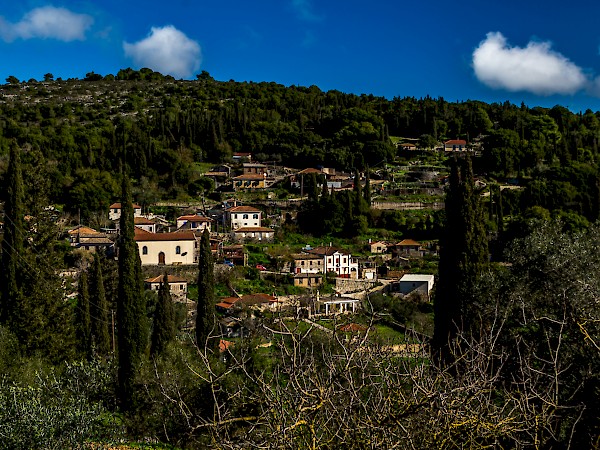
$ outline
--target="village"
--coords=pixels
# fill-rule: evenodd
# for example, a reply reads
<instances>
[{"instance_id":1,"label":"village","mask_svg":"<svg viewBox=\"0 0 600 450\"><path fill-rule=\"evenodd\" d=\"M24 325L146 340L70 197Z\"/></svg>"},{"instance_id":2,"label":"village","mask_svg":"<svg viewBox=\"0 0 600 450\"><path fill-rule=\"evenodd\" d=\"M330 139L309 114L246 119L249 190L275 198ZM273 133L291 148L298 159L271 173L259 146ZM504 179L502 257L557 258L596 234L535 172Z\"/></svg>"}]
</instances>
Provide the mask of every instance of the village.
<instances>
[{"instance_id":1,"label":"village","mask_svg":"<svg viewBox=\"0 0 600 450\"><path fill-rule=\"evenodd\" d=\"M363 242L356 239L316 242L315 237L307 236L313 244L291 244L284 230L286 224L294 220L312 182L319 191L335 192L354 189L355 177L351 174L325 168L306 168L301 170L253 162L251 153L235 154L231 163L212 166L202 175L213 180L221 202L202 197L202 202L173 205L169 208L181 214L168 220L165 215L152 212L152 208L134 204L135 235L147 290L157 292L166 273L173 301L185 308L185 323L180 327L193 329L196 307L194 295L201 235L208 229L217 279L222 281L215 307L223 338L246 336L253 325L250 321L267 313L315 323L333 320L341 326L364 330L366 326L353 324L353 317L363 309L370 296L375 294L400 298L417 298L425 304L430 303L437 257L436 241L420 242L410 236L395 237L398 233L389 233L386 239L366 238ZM391 183L392 164L383 176L377 177L383 170L373 170L368 184L363 173L360 180L363 189L368 188L374 197L370 208L410 210L438 210L444 205L439 201L443 194L444 173L424 166L408 168L424 181ZM115 202L107 209L105 226L96 229L84 224L68 227L66 233L73 250L85 259L96 252L110 259L118 259L117 239L122 204ZM452 142L446 152L463 151L464 141L459 149ZM286 186L290 193L282 199L280 186ZM247 278L258 280L240 287ZM410 201L410 196L416 194L420 201ZM395 193L408 194L399 200Z\"/></svg>"}]
</instances>

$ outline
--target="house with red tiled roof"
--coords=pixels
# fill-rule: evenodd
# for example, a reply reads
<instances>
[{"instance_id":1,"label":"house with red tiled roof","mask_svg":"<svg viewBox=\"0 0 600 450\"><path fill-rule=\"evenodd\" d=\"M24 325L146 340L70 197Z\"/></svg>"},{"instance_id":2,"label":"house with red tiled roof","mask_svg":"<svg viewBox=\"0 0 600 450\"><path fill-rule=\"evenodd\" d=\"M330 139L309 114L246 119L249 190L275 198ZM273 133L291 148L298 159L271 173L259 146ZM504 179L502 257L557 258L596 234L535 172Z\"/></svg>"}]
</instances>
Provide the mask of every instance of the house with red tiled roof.
<instances>
[{"instance_id":1,"label":"house with red tiled roof","mask_svg":"<svg viewBox=\"0 0 600 450\"><path fill-rule=\"evenodd\" d=\"M121 203L113 203L109 208L109 220L116 221L120 219L121 213ZM134 217L142 217L142 210L141 205L133 204L134 213Z\"/></svg>"},{"instance_id":2,"label":"house with red tiled roof","mask_svg":"<svg viewBox=\"0 0 600 450\"><path fill-rule=\"evenodd\" d=\"M191 231L186 231L167 233L151 233L136 227L134 239L137 243L142 265L193 265L198 263L199 242L200 236Z\"/></svg>"},{"instance_id":3,"label":"house with red tiled roof","mask_svg":"<svg viewBox=\"0 0 600 450\"><path fill-rule=\"evenodd\" d=\"M92 252L100 250L111 252L114 248L114 243L106 234L85 226L80 225L68 231L69 240L72 246L76 248Z\"/></svg>"},{"instance_id":4,"label":"house with red tiled roof","mask_svg":"<svg viewBox=\"0 0 600 450\"><path fill-rule=\"evenodd\" d=\"M188 283L186 279L172 275L167 275L167 281L169 286L170 294L178 300L180 300L187 298L187 293ZM144 280L146 289L155 291L159 290L164 278L164 275L160 275L158 276L149 278Z\"/></svg>"},{"instance_id":5,"label":"house with red tiled roof","mask_svg":"<svg viewBox=\"0 0 600 450\"><path fill-rule=\"evenodd\" d=\"M134 225L145 231L151 232L152 233L156 233L157 229L156 227L156 223L144 217L134 217Z\"/></svg>"},{"instance_id":6,"label":"house with red tiled roof","mask_svg":"<svg viewBox=\"0 0 600 450\"><path fill-rule=\"evenodd\" d=\"M261 227L261 219L262 213L259 209L249 206L235 206L225 210L225 221L233 231L242 227Z\"/></svg>"},{"instance_id":7,"label":"house with red tiled roof","mask_svg":"<svg viewBox=\"0 0 600 450\"><path fill-rule=\"evenodd\" d=\"M270 228L264 227L241 227L231 231L231 237L234 242L251 241L272 241L274 238L274 230Z\"/></svg>"},{"instance_id":8,"label":"house with red tiled roof","mask_svg":"<svg viewBox=\"0 0 600 450\"><path fill-rule=\"evenodd\" d=\"M396 255L411 256L422 256L423 251L422 247L420 243L414 240L410 239L405 239L392 246L392 253Z\"/></svg>"},{"instance_id":9,"label":"house with red tiled roof","mask_svg":"<svg viewBox=\"0 0 600 450\"><path fill-rule=\"evenodd\" d=\"M339 249L332 247L323 246L312 249L303 251L308 254L319 255L323 260L323 269L324 273L331 272L335 272L338 277L358 279L358 262L349 254Z\"/></svg>"},{"instance_id":10,"label":"house with red tiled roof","mask_svg":"<svg viewBox=\"0 0 600 450\"><path fill-rule=\"evenodd\" d=\"M211 229L211 224L213 220L207 217L195 214L193 215L186 215L178 217L176 221L178 231L179 230L188 230L192 231L203 232L206 228L210 233Z\"/></svg>"},{"instance_id":11,"label":"house with red tiled roof","mask_svg":"<svg viewBox=\"0 0 600 450\"><path fill-rule=\"evenodd\" d=\"M232 313L237 310L245 308L272 309L279 304L277 297L262 293L258 293L256 294L249 294L238 297L227 297L222 299L216 306L217 311L224 313Z\"/></svg>"},{"instance_id":12,"label":"house with red tiled roof","mask_svg":"<svg viewBox=\"0 0 600 450\"><path fill-rule=\"evenodd\" d=\"M467 142L464 140L449 140L445 142L444 143L444 150L447 152L453 152L457 151L461 152L467 150Z\"/></svg>"}]
</instances>

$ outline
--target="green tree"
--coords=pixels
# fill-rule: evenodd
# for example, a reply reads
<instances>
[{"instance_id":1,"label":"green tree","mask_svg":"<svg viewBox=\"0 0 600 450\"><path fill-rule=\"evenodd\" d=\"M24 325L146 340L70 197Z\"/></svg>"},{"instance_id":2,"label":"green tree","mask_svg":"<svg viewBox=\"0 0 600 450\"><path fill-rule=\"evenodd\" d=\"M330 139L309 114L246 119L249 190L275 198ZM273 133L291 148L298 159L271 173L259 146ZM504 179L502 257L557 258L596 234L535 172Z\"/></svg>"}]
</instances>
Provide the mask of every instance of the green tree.
<instances>
[{"instance_id":1,"label":"green tree","mask_svg":"<svg viewBox=\"0 0 600 450\"><path fill-rule=\"evenodd\" d=\"M202 235L200 243L198 269L198 293L196 323L196 340L197 346L201 349L205 347L210 348L214 346L214 342L209 342L209 338L215 327L214 307L214 265L210 245L210 236L208 230L205 230Z\"/></svg>"},{"instance_id":2,"label":"green tree","mask_svg":"<svg viewBox=\"0 0 600 450\"><path fill-rule=\"evenodd\" d=\"M20 82L18 78L12 75L6 78L6 82L10 84L19 84Z\"/></svg>"},{"instance_id":3,"label":"green tree","mask_svg":"<svg viewBox=\"0 0 600 450\"><path fill-rule=\"evenodd\" d=\"M475 191L471 160L467 158L454 158L451 164L450 183L445 202L446 222L440 241L440 259L438 273L438 279L434 301L434 333L432 345L442 361L448 362L450 358L450 347L457 334L475 326L474 318L470 316L469 301L472 297L473 287L487 264L489 256L483 209L480 203L480 195Z\"/></svg>"},{"instance_id":4,"label":"green tree","mask_svg":"<svg viewBox=\"0 0 600 450\"><path fill-rule=\"evenodd\" d=\"M46 73L43 78L46 82L55 80L54 79L54 75L51 73Z\"/></svg>"},{"instance_id":5,"label":"green tree","mask_svg":"<svg viewBox=\"0 0 600 450\"><path fill-rule=\"evenodd\" d=\"M158 300L154 317L154 324L151 345L151 356L159 356L165 349L169 343L175 339L176 334L174 305L171 297L168 279L168 275L165 274L158 293Z\"/></svg>"},{"instance_id":6,"label":"green tree","mask_svg":"<svg viewBox=\"0 0 600 450\"><path fill-rule=\"evenodd\" d=\"M23 301L22 284L22 270L25 269L23 259L24 217L23 208L24 190L20 157L20 150L14 142L10 148L10 158L8 170L6 177L6 188L7 192L4 210L4 236L2 242L2 270L0 275L1 287L1 300L0 317L3 323L11 323L15 318L15 311Z\"/></svg>"},{"instance_id":7,"label":"green tree","mask_svg":"<svg viewBox=\"0 0 600 450\"><path fill-rule=\"evenodd\" d=\"M108 355L111 350L110 326L109 317L109 308L105 293L104 280L101 264L100 256L96 253L94 257L89 283L91 320L91 334L92 344L97 354L104 356Z\"/></svg>"},{"instance_id":8,"label":"green tree","mask_svg":"<svg viewBox=\"0 0 600 450\"><path fill-rule=\"evenodd\" d=\"M365 176L366 174L366 178L364 190L364 199L370 209L371 206L371 185L370 180L369 169L367 165Z\"/></svg>"},{"instance_id":9,"label":"green tree","mask_svg":"<svg viewBox=\"0 0 600 450\"><path fill-rule=\"evenodd\" d=\"M78 282L78 299L75 312L77 346L80 354L90 357L92 353L91 336L90 298L89 293L88 276L87 271L81 271Z\"/></svg>"},{"instance_id":10,"label":"green tree","mask_svg":"<svg viewBox=\"0 0 600 450\"><path fill-rule=\"evenodd\" d=\"M133 212L130 181L127 175L123 173L119 245L119 279L117 312L118 334L118 396L121 408L125 411L131 410L136 405L135 384L148 343L148 332L146 318L146 309L140 258L137 245L134 239L134 216Z\"/></svg>"}]
</instances>

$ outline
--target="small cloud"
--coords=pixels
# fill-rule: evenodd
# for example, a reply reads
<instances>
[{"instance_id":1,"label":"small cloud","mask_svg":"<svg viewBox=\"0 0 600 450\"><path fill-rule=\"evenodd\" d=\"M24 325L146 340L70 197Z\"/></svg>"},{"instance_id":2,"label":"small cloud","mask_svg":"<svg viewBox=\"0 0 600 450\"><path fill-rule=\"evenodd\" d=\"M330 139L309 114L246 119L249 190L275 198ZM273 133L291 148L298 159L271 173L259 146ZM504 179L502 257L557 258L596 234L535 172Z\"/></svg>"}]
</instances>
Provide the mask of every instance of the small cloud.
<instances>
[{"instance_id":1,"label":"small cloud","mask_svg":"<svg viewBox=\"0 0 600 450\"><path fill-rule=\"evenodd\" d=\"M314 13L312 5L309 0L292 0L291 4L299 19L310 22L317 22L323 20L323 18Z\"/></svg>"},{"instance_id":2,"label":"small cloud","mask_svg":"<svg viewBox=\"0 0 600 450\"><path fill-rule=\"evenodd\" d=\"M51 6L36 8L24 15L20 22L14 23L10 23L0 16L0 38L7 42L11 42L18 38L25 39L41 38L42 39L54 39L67 42L77 40L84 40L86 31L90 28L93 23L93 19L90 15L74 13L64 8L58 8Z\"/></svg>"},{"instance_id":3,"label":"small cloud","mask_svg":"<svg viewBox=\"0 0 600 450\"><path fill-rule=\"evenodd\" d=\"M481 82L490 87L504 89L511 91L526 91L541 95L564 94L573 94L583 89L588 89L590 81L582 69L560 53L552 50L550 42L529 42L525 48L509 46L505 37L500 32L490 32L474 51L472 63L476 76Z\"/></svg>"},{"instance_id":4,"label":"small cloud","mask_svg":"<svg viewBox=\"0 0 600 450\"><path fill-rule=\"evenodd\" d=\"M136 65L149 68L164 74L169 74L176 77L187 78L200 68L201 58L201 47L196 41L190 39L183 33L172 26L164 27L152 27L149 35L144 39L133 44L124 42L123 46L126 56L132 58Z\"/></svg>"}]
</instances>

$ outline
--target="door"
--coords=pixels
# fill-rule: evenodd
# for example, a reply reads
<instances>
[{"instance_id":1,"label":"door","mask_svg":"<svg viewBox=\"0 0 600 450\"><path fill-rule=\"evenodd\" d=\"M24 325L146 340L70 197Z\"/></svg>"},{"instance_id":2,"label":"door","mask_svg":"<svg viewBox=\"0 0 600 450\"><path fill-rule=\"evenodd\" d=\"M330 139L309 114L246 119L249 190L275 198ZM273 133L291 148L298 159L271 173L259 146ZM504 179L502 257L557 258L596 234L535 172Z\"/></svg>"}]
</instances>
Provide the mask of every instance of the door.
<instances>
[{"instance_id":1,"label":"door","mask_svg":"<svg viewBox=\"0 0 600 450\"><path fill-rule=\"evenodd\" d=\"M165 254L164 252L160 252L158 255L158 264L161 265L165 265Z\"/></svg>"}]
</instances>

